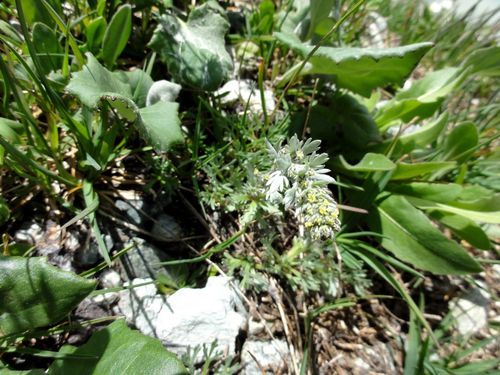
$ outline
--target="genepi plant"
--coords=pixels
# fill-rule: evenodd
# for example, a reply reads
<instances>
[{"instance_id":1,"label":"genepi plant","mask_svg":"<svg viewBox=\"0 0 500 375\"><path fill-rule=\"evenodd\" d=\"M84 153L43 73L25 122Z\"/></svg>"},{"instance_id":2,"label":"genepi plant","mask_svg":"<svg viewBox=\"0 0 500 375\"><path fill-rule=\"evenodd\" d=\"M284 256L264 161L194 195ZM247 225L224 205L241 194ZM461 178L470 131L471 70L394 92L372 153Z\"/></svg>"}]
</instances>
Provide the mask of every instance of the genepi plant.
<instances>
[{"instance_id":1,"label":"genepi plant","mask_svg":"<svg viewBox=\"0 0 500 375\"><path fill-rule=\"evenodd\" d=\"M344 229L336 238L343 259L354 257L372 269L395 289L407 303L412 312L433 337L429 324L403 284L391 274L384 263L388 263L420 281L425 276L413 267L438 274L467 274L481 271L480 259L476 259L453 239L463 239L481 249L491 249L491 243L481 227L481 223L498 223L498 194L492 189L485 189L464 179L473 154L482 148L490 160L496 160L488 146L495 139L484 132L484 142L479 141L481 126L470 123L453 123L443 107L466 80L498 73L493 65L498 63L498 47L477 50L463 61L460 66L427 73L408 88L396 90L391 99L383 105L375 105L385 93L376 88L402 84L431 45L427 43L388 49L336 48L334 39L320 39L325 45L301 42L294 30L300 30L300 21L275 34L277 41L296 51L303 58L282 76L283 97L299 75L313 75L322 90L308 108L292 116L290 135L309 132L313 139L322 140L331 160L324 162L336 175L345 193L342 202L365 211L364 215L348 212L343 214ZM291 210L299 225L300 230L307 234L305 215L292 199L296 192L294 169L287 169L294 163L300 164L296 154L285 155L299 140L293 137L283 149L271 149L272 159L277 161L275 168L269 175L266 190L267 198ZM442 233L443 226L451 229L454 237L450 238ZM374 246L379 241L387 252Z\"/></svg>"},{"instance_id":2,"label":"genepi plant","mask_svg":"<svg viewBox=\"0 0 500 375\"><path fill-rule=\"evenodd\" d=\"M321 141L309 139L301 142L295 134L285 146L275 149L268 141L268 150L274 162L272 171L267 175L266 192L266 198L272 203L282 205L284 209L292 211L298 223L300 236L313 240L334 239L335 233L340 230L339 211L331 192L328 188L328 184L336 181L329 175L330 169L324 168L324 164L328 159L328 155L324 153L317 154Z\"/></svg>"}]
</instances>

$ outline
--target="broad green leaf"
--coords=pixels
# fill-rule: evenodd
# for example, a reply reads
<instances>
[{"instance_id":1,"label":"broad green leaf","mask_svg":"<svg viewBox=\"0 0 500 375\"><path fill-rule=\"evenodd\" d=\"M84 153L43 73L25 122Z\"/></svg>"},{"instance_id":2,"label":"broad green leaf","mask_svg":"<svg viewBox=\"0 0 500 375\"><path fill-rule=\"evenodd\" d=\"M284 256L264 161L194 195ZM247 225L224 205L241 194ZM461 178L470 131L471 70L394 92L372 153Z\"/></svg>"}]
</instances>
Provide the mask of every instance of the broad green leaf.
<instances>
[{"instance_id":1,"label":"broad green leaf","mask_svg":"<svg viewBox=\"0 0 500 375\"><path fill-rule=\"evenodd\" d=\"M310 0L291 0L289 4L285 7L280 7L282 8L279 13L279 17L278 24L282 24L280 30L285 33L289 34L293 34L295 33L301 37L305 37L309 27L310 4Z\"/></svg>"},{"instance_id":2,"label":"broad green leaf","mask_svg":"<svg viewBox=\"0 0 500 375\"><path fill-rule=\"evenodd\" d=\"M224 36L229 29L229 23L226 18L224 11L215 1L209 1L193 9L189 15L187 23L172 15L164 15L159 19L159 23L150 42L149 46L160 54L161 59L166 63L170 74L175 78L176 82L197 89L208 91L215 91L229 76L233 67L232 59L225 48Z\"/></svg>"},{"instance_id":3,"label":"broad green leaf","mask_svg":"<svg viewBox=\"0 0 500 375\"><path fill-rule=\"evenodd\" d=\"M396 168L390 180L404 180L411 179L415 177L426 175L431 173L440 172L445 172L456 167L456 162L431 162L411 163L409 164L405 163L399 162L396 164Z\"/></svg>"},{"instance_id":4,"label":"broad green leaf","mask_svg":"<svg viewBox=\"0 0 500 375\"><path fill-rule=\"evenodd\" d=\"M338 159L340 163L341 168L351 171L358 172L365 172L388 171L395 169L395 164L389 159L385 155L381 154L367 153L357 164L351 165L345 161L345 160L341 154Z\"/></svg>"},{"instance_id":5,"label":"broad green leaf","mask_svg":"<svg viewBox=\"0 0 500 375\"><path fill-rule=\"evenodd\" d=\"M163 151L167 151L174 145L182 142L183 138L178 117L178 104L159 102L150 107L139 108L139 104L144 106L147 93L152 84L151 78L143 71L123 72L112 73L102 66L91 54L87 54L88 62L80 72L75 73L67 87L67 91L78 97L84 104L91 108L95 108L101 101L105 101L119 113L125 119L136 124L143 138L157 149Z\"/></svg>"},{"instance_id":6,"label":"broad green leaf","mask_svg":"<svg viewBox=\"0 0 500 375\"><path fill-rule=\"evenodd\" d=\"M433 43L419 43L401 47L380 49L368 48L338 48L321 46L310 59L300 74L325 74L334 76L335 83L339 86L368 97L374 88L387 86L391 84L402 85L406 79L426 52L432 47ZM303 43L293 35L278 32L274 34L277 39L304 57L308 55L314 47ZM295 72L293 67L283 79L282 83L290 79Z\"/></svg>"},{"instance_id":7,"label":"broad green leaf","mask_svg":"<svg viewBox=\"0 0 500 375\"><path fill-rule=\"evenodd\" d=\"M134 102L130 99L117 95L103 95L100 100L104 100L114 109L115 109L118 114L125 119L130 122L135 122L138 117L138 109Z\"/></svg>"},{"instance_id":8,"label":"broad green leaf","mask_svg":"<svg viewBox=\"0 0 500 375\"><path fill-rule=\"evenodd\" d=\"M462 186L454 183L439 183L417 182L411 182L413 183L401 184L389 184L387 189L401 195L405 195L419 198L434 201L440 203L446 203L457 199L462 190Z\"/></svg>"},{"instance_id":9,"label":"broad green leaf","mask_svg":"<svg viewBox=\"0 0 500 375\"><path fill-rule=\"evenodd\" d=\"M56 34L54 30L45 24L37 22L33 25L32 35L33 43L44 73L47 74L51 71L55 71L61 69L63 60L63 51Z\"/></svg>"},{"instance_id":10,"label":"broad green leaf","mask_svg":"<svg viewBox=\"0 0 500 375\"><path fill-rule=\"evenodd\" d=\"M253 12L249 18L249 24L254 34L263 35L272 33L274 25L274 18L276 7L272 0L264 0L259 2L258 8ZM244 50L247 51L242 54L249 53L248 44L245 44Z\"/></svg>"},{"instance_id":11,"label":"broad green leaf","mask_svg":"<svg viewBox=\"0 0 500 375\"><path fill-rule=\"evenodd\" d=\"M125 47L131 34L132 26L132 12L130 4L125 4L120 7L113 16L106 30L102 43L102 56L103 60L108 67L112 68Z\"/></svg>"},{"instance_id":12,"label":"broad green leaf","mask_svg":"<svg viewBox=\"0 0 500 375\"><path fill-rule=\"evenodd\" d=\"M478 49L473 52L463 61L462 66L465 69L469 68L470 70L469 74L479 74L483 76L496 76L500 75L500 46L493 46L486 48Z\"/></svg>"},{"instance_id":13,"label":"broad green leaf","mask_svg":"<svg viewBox=\"0 0 500 375\"><path fill-rule=\"evenodd\" d=\"M122 81L130 86L132 94L132 99L136 104L140 108L146 106L146 100L149 90L153 84L153 81L151 77L141 69L137 69L132 71L122 71L114 72L113 75L115 75L122 80Z\"/></svg>"},{"instance_id":14,"label":"broad green leaf","mask_svg":"<svg viewBox=\"0 0 500 375\"><path fill-rule=\"evenodd\" d=\"M41 22L48 26L53 26L54 22L50 14L42 3L41 1L25 0L20 0L21 5L25 15L26 21L28 25L32 25L36 22ZM61 15L61 0L45 0Z\"/></svg>"},{"instance_id":15,"label":"broad green leaf","mask_svg":"<svg viewBox=\"0 0 500 375\"><path fill-rule=\"evenodd\" d=\"M472 122L467 122L458 125L446 136L442 150L441 158L444 160L455 160L460 163L462 163L468 159L475 151L479 141L479 135L476 127Z\"/></svg>"},{"instance_id":16,"label":"broad green leaf","mask_svg":"<svg viewBox=\"0 0 500 375\"><path fill-rule=\"evenodd\" d=\"M429 216L439 221L446 226L451 229L454 234L465 240L473 246L477 248L487 250L491 249L491 243L486 234L477 223L470 219L461 215L453 214L437 211L431 212Z\"/></svg>"},{"instance_id":17,"label":"broad green leaf","mask_svg":"<svg viewBox=\"0 0 500 375\"><path fill-rule=\"evenodd\" d=\"M340 147L344 150L350 150L353 148L365 152L367 145L379 142L381 140L379 132L368 110L351 95L340 95L330 99L328 106L318 105L313 106L310 111L305 111L294 117L295 126L294 131L300 134L305 124L307 118L307 125L310 130L311 137L322 140L325 147L336 149Z\"/></svg>"},{"instance_id":18,"label":"broad green leaf","mask_svg":"<svg viewBox=\"0 0 500 375\"><path fill-rule=\"evenodd\" d=\"M464 274L482 271L479 264L460 246L455 242L448 239L437 229L432 224L424 214L409 203L403 196L391 195L378 204L377 211L370 214L369 221L372 230L380 232L384 236L381 243L383 247L392 252L395 256L404 261L412 264L418 268L438 274Z\"/></svg>"},{"instance_id":19,"label":"broad green leaf","mask_svg":"<svg viewBox=\"0 0 500 375\"><path fill-rule=\"evenodd\" d=\"M164 102L160 101L151 106L142 108L139 110L140 118L138 125L143 138L157 149L162 150L169 150L173 145L183 143L183 137L180 126L180 121L178 117L178 103Z\"/></svg>"},{"instance_id":20,"label":"broad green leaf","mask_svg":"<svg viewBox=\"0 0 500 375\"><path fill-rule=\"evenodd\" d=\"M329 17L331 11L334 5L334 0L310 0L310 22L308 35L305 37L308 39L312 37L320 23Z\"/></svg>"},{"instance_id":21,"label":"broad green leaf","mask_svg":"<svg viewBox=\"0 0 500 375\"><path fill-rule=\"evenodd\" d=\"M339 143L346 146L347 149L354 147L365 152L367 145L380 142L380 135L376 125L366 107L359 102L352 95L342 95L333 97L327 107L319 106L314 106L309 114L309 119L308 123L312 138L322 139L327 147Z\"/></svg>"},{"instance_id":22,"label":"broad green leaf","mask_svg":"<svg viewBox=\"0 0 500 375\"><path fill-rule=\"evenodd\" d=\"M55 360L48 371L48 375L64 375L68 374L89 375L116 374L140 374L187 375L187 371L180 360L172 353L166 350L158 339L146 336L135 330L129 329L123 320L118 320L92 335L88 342L78 348L67 346L63 347L60 351L81 355L93 355L95 359L78 360L74 359Z\"/></svg>"},{"instance_id":23,"label":"broad green leaf","mask_svg":"<svg viewBox=\"0 0 500 375\"><path fill-rule=\"evenodd\" d=\"M476 185L472 185L464 187L460 195L454 205L461 208L473 210L484 211L496 211L500 210L500 193L496 193L495 191Z\"/></svg>"},{"instance_id":24,"label":"broad green leaf","mask_svg":"<svg viewBox=\"0 0 500 375\"><path fill-rule=\"evenodd\" d=\"M460 208L455 206L457 202L451 202L447 204L437 203L429 200L425 200L417 198L408 198L414 205L423 210L437 210L443 212L457 214L478 222L496 224L500 224L500 211L496 210L480 211Z\"/></svg>"},{"instance_id":25,"label":"broad green leaf","mask_svg":"<svg viewBox=\"0 0 500 375\"><path fill-rule=\"evenodd\" d=\"M427 124L422 126L417 130L409 134L402 135L397 138L394 144L392 154L397 157L398 156L409 153L415 150L424 148L437 139L447 124L448 119L448 115L446 112L433 121ZM388 139L381 144L374 147L376 151L382 152L390 147L394 141L393 139Z\"/></svg>"},{"instance_id":26,"label":"broad green leaf","mask_svg":"<svg viewBox=\"0 0 500 375\"><path fill-rule=\"evenodd\" d=\"M85 33L87 43L87 47L90 52L94 53L98 53L104 38L106 31L106 26L107 26L105 18L102 17L98 17L94 19L86 26Z\"/></svg>"},{"instance_id":27,"label":"broad green leaf","mask_svg":"<svg viewBox=\"0 0 500 375\"><path fill-rule=\"evenodd\" d=\"M4 257L0 255L0 336L49 325L61 320L82 300L95 288L96 282L86 279L69 272L63 271L47 263L44 258Z\"/></svg>"},{"instance_id":28,"label":"broad green leaf","mask_svg":"<svg viewBox=\"0 0 500 375\"><path fill-rule=\"evenodd\" d=\"M375 118L375 120L379 127L384 128L398 120L407 123L416 118L423 119L432 116L440 106L445 97L462 83L468 73L456 68L446 68L444 69L427 73L425 77L413 83L409 89L399 91L394 98L389 101L380 109Z\"/></svg>"},{"instance_id":29,"label":"broad green leaf","mask_svg":"<svg viewBox=\"0 0 500 375\"><path fill-rule=\"evenodd\" d=\"M37 5L42 4L44 7L47 13L56 24L62 33L66 36L68 44L71 48L79 66L84 66L84 60L83 56L75 39L71 33L70 28L71 25L66 23L62 17L63 15L60 9L60 0L49 1L51 0L39 0L35 2ZM53 3L55 1L59 3L59 8L56 8Z\"/></svg>"},{"instance_id":30,"label":"broad green leaf","mask_svg":"<svg viewBox=\"0 0 500 375\"><path fill-rule=\"evenodd\" d=\"M72 78L66 89L70 93L78 97L82 103L91 108L95 108L104 95L114 95L132 100L131 86L123 82L115 75L102 66L92 54L87 53L87 63L81 71L74 73Z\"/></svg>"}]
</instances>

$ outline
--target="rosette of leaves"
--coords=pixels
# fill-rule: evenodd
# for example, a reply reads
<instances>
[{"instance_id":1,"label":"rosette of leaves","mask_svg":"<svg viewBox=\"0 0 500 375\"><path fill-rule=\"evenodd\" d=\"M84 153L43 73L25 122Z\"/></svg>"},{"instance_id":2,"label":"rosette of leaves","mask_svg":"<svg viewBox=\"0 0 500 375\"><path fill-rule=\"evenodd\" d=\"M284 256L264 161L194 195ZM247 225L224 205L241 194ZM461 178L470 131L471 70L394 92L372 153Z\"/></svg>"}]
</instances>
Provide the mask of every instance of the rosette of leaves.
<instances>
[{"instance_id":1,"label":"rosette of leaves","mask_svg":"<svg viewBox=\"0 0 500 375\"><path fill-rule=\"evenodd\" d=\"M74 95L86 106L91 109L97 108L104 103L108 104L123 118L137 126L142 137L150 144L160 151L168 151L174 144L182 143L183 137L180 127L180 121L178 117L178 103L159 100L150 106L146 106L146 100L149 90L153 85L153 81L149 75L141 70L126 72L121 71L111 72L101 65L93 55L88 52L87 62L82 71L75 73L66 88L68 92Z\"/></svg>"},{"instance_id":2,"label":"rosette of leaves","mask_svg":"<svg viewBox=\"0 0 500 375\"><path fill-rule=\"evenodd\" d=\"M222 8L214 1L210 1L192 10L186 22L170 14L165 14L159 19L159 23L149 44L150 47L159 53L161 58L167 65L169 72L178 83L197 89L207 91L215 91L229 75L233 68L232 60L225 48L224 36L229 29L229 23Z\"/></svg>"}]
</instances>

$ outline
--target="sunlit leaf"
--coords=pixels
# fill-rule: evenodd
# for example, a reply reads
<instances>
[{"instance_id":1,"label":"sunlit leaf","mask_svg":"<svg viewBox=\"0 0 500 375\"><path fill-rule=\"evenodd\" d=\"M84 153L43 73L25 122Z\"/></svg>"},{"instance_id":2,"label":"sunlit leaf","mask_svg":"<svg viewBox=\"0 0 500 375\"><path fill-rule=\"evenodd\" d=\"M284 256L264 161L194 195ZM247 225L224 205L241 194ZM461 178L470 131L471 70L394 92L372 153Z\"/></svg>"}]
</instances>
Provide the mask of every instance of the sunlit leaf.
<instances>
[{"instance_id":1,"label":"sunlit leaf","mask_svg":"<svg viewBox=\"0 0 500 375\"><path fill-rule=\"evenodd\" d=\"M433 43L419 43L406 46L380 49L370 48L338 48L321 46L314 54L300 73L305 74L325 74L334 76L335 83L339 86L368 97L374 88L387 86L391 84L402 85L406 79L426 52L432 47ZM303 43L294 35L277 32L273 35L281 42L296 51L303 57L307 56L314 47L310 45ZM294 73L294 67L283 78L282 83L288 81Z\"/></svg>"},{"instance_id":2,"label":"sunlit leaf","mask_svg":"<svg viewBox=\"0 0 500 375\"><path fill-rule=\"evenodd\" d=\"M391 177L391 180L405 180L429 174L436 172L445 172L456 167L456 162L429 162L413 163L409 163L397 162L395 170Z\"/></svg>"},{"instance_id":3,"label":"sunlit leaf","mask_svg":"<svg viewBox=\"0 0 500 375\"><path fill-rule=\"evenodd\" d=\"M69 272L63 271L51 265L43 258L6 257L0 256L0 336L48 325L60 321L84 298L95 288L95 281L86 279Z\"/></svg>"},{"instance_id":4,"label":"sunlit leaf","mask_svg":"<svg viewBox=\"0 0 500 375\"><path fill-rule=\"evenodd\" d=\"M418 268L438 274L464 274L478 272L482 270L478 263L463 248L440 232L421 211L412 206L403 196L391 195L378 204L377 211L370 214L369 222L372 230L380 232L384 236L381 242L382 246L402 260L412 264Z\"/></svg>"},{"instance_id":5,"label":"sunlit leaf","mask_svg":"<svg viewBox=\"0 0 500 375\"><path fill-rule=\"evenodd\" d=\"M111 68L115 63L117 59L127 44L132 28L132 8L128 3L120 7L114 14L107 27L102 42L102 57L106 65Z\"/></svg>"},{"instance_id":6,"label":"sunlit leaf","mask_svg":"<svg viewBox=\"0 0 500 375\"><path fill-rule=\"evenodd\" d=\"M420 80L413 82L410 88L400 91L378 111L375 120L380 127L385 127L397 120L407 123L415 118L424 119L433 115L440 106L445 97L460 85L468 74L457 68L446 68L441 70L428 73Z\"/></svg>"},{"instance_id":7,"label":"sunlit leaf","mask_svg":"<svg viewBox=\"0 0 500 375\"><path fill-rule=\"evenodd\" d=\"M172 353L166 350L158 339L146 336L135 330L129 329L123 320L118 320L105 328L93 334L87 343L77 348L69 346L62 347L61 352L82 355L89 355L95 358L81 360L73 359L55 360L49 370L49 375L64 375L69 374L90 375L113 374L153 374L176 375L185 375L187 372L181 361Z\"/></svg>"},{"instance_id":8,"label":"sunlit leaf","mask_svg":"<svg viewBox=\"0 0 500 375\"><path fill-rule=\"evenodd\" d=\"M215 91L228 78L233 66L232 60L225 47L224 37L229 28L229 23L226 18L224 10L214 1L209 1L193 9L189 15L187 22L169 14L164 15L159 19L159 23L149 44L151 48L158 52L161 58L167 65L170 74L174 77L176 82L197 89L209 91Z\"/></svg>"},{"instance_id":9,"label":"sunlit leaf","mask_svg":"<svg viewBox=\"0 0 500 375\"><path fill-rule=\"evenodd\" d=\"M342 155L339 158L340 166L345 169L350 171L359 172L389 171L393 170L396 166L392 161L382 154L367 153L357 164L351 165L345 161Z\"/></svg>"},{"instance_id":10,"label":"sunlit leaf","mask_svg":"<svg viewBox=\"0 0 500 375\"><path fill-rule=\"evenodd\" d=\"M142 137L157 149L163 151L167 151L176 144L182 143L183 137L178 116L178 105L174 103L159 102L150 107L139 107L145 105L145 100L148 91L152 84L152 80L146 73L139 71L112 73L102 66L91 54L87 54L88 61L82 71L75 73L66 90L79 98L81 102L91 108L96 108L100 102L104 101L113 108L125 119L130 122L134 122L138 128Z\"/></svg>"}]
</instances>

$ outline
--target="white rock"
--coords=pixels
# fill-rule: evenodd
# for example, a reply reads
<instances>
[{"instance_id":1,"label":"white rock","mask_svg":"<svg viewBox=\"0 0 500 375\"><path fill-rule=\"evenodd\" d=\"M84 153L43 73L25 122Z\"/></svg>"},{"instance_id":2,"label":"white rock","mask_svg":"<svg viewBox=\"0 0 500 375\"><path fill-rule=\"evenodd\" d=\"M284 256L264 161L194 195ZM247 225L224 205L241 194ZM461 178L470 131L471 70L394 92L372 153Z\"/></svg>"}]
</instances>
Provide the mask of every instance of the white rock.
<instances>
[{"instance_id":1,"label":"white rock","mask_svg":"<svg viewBox=\"0 0 500 375\"><path fill-rule=\"evenodd\" d=\"M230 104L236 102L240 97L240 83L245 81L231 80L222 85L224 86L215 92L215 96L222 96L220 100L222 104Z\"/></svg>"},{"instance_id":2,"label":"white rock","mask_svg":"<svg viewBox=\"0 0 500 375\"><path fill-rule=\"evenodd\" d=\"M107 270L100 276L100 280L103 287L106 288L115 288L120 286L121 284L121 278L118 272L117 272L113 270Z\"/></svg>"},{"instance_id":3,"label":"white rock","mask_svg":"<svg viewBox=\"0 0 500 375\"><path fill-rule=\"evenodd\" d=\"M156 337L170 350L179 355L184 354L189 347L204 346L209 347L214 340L218 340L216 350L222 354L235 355L235 339L241 329L246 325L246 319L242 314L236 311L238 297L229 284L229 279L222 277L210 277L205 288L198 289L188 288L181 289L167 297L157 294L154 284L143 286L128 290L121 291L118 307L121 313L143 333ZM131 284L136 285L151 281L151 279L134 279ZM201 350L196 359L199 363L203 358L203 353Z\"/></svg>"},{"instance_id":4,"label":"white rock","mask_svg":"<svg viewBox=\"0 0 500 375\"><path fill-rule=\"evenodd\" d=\"M265 330L266 327L264 322L262 321L256 321L252 319L249 319L248 322L248 334L250 337L253 336L257 335Z\"/></svg>"},{"instance_id":5,"label":"white rock","mask_svg":"<svg viewBox=\"0 0 500 375\"><path fill-rule=\"evenodd\" d=\"M259 341L247 340L243 346L241 356L242 370L241 375L261 375L262 373L259 364L266 372L266 374L283 373L282 371L286 365L290 360L288 347L286 341L277 339L269 341Z\"/></svg>"},{"instance_id":6,"label":"white rock","mask_svg":"<svg viewBox=\"0 0 500 375\"><path fill-rule=\"evenodd\" d=\"M72 231L70 232L66 232L66 237L64 243L65 250L71 253L75 252L82 246L81 241L76 231Z\"/></svg>"},{"instance_id":7,"label":"white rock","mask_svg":"<svg viewBox=\"0 0 500 375\"><path fill-rule=\"evenodd\" d=\"M262 113L263 111L262 98L259 90L252 87L254 85L246 85L240 87L240 99L245 106L245 108L248 102L248 110L251 112ZM264 94L265 108L267 113L272 112L275 108L274 96L273 92L267 89L264 89Z\"/></svg>"},{"instance_id":8,"label":"white rock","mask_svg":"<svg viewBox=\"0 0 500 375\"><path fill-rule=\"evenodd\" d=\"M456 319L456 328L461 335L468 336L476 333L488 325L488 308L490 300L490 296L483 288L474 288L462 297L452 302L450 308L452 316Z\"/></svg>"},{"instance_id":9,"label":"white rock","mask_svg":"<svg viewBox=\"0 0 500 375\"><path fill-rule=\"evenodd\" d=\"M175 83L170 82L165 80L161 80L153 83L148 92L146 100L146 106L150 106L160 101L169 102L174 102L177 98L181 90L181 86Z\"/></svg>"},{"instance_id":10,"label":"white rock","mask_svg":"<svg viewBox=\"0 0 500 375\"><path fill-rule=\"evenodd\" d=\"M255 82L244 80L230 80L214 94L221 96L221 104L231 104L238 101L246 108L248 102L248 111L252 113L263 113L263 108L261 95ZM274 95L272 91L268 89L264 89L264 96L266 112L269 113L274 111L276 105Z\"/></svg>"},{"instance_id":11,"label":"white rock","mask_svg":"<svg viewBox=\"0 0 500 375\"><path fill-rule=\"evenodd\" d=\"M110 304L116 301L118 297L119 296L117 292L109 292L107 293L101 294L91 297L90 298L91 302L100 305Z\"/></svg>"},{"instance_id":12,"label":"white rock","mask_svg":"<svg viewBox=\"0 0 500 375\"><path fill-rule=\"evenodd\" d=\"M28 243L34 245L42 240L44 235L44 232L41 226L37 222L33 222L27 225L23 225L23 229L18 230L14 235L15 242Z\"/></svg>"}]
</instances>

